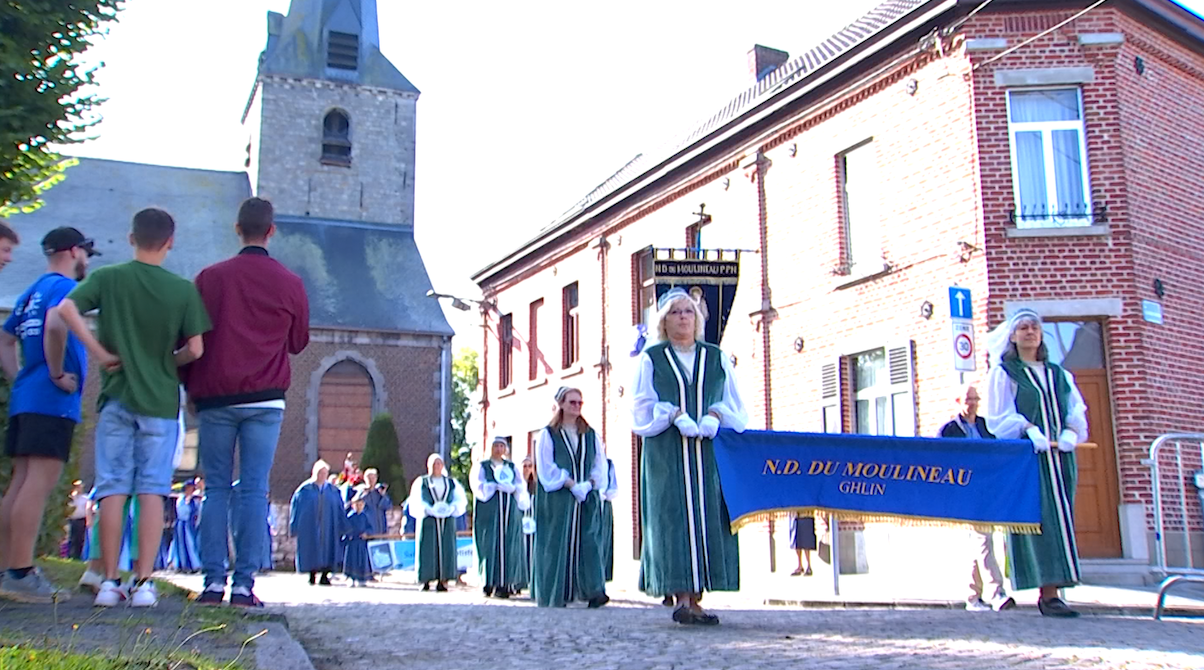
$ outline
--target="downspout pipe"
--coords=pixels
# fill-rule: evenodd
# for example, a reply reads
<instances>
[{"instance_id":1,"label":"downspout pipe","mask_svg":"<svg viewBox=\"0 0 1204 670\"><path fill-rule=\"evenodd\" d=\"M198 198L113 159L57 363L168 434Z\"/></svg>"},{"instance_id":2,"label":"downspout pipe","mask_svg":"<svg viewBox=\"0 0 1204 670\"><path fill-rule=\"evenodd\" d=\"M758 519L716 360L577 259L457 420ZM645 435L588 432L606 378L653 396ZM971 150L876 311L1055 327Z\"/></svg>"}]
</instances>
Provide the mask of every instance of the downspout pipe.
<instances>
[{"instance_id":1,"label":"downspout pipe","mask_svg":"<svg viewBox=\"0 0 1204 670\"><path fill-rule=\"evenodd\" d=\"M450 402L452 379L452 370L451 337L444 337L441 346L441 382L440 405L440 452L445 462L450 462L450 439L451 411Z\"/></svg>"},{"instance_id":2,"label":"downspout pipe","mask_svg":"<svg viewBox=\"0 0 1204 670\"><path fill-rule=\"evenodd\" d=\"M765 430L773 430L772 391L772 344L770 332L772 322L776 319L777 314L772 305L772 298L769 280L769 262L767 220L767 201L765 179L768 169L772 166L772 162L760 149L755 156L755 177L758 205L759 237L759 253L761 264L761 307L758 313L758 329L761 335L762 343L764 421ZM776 572L775 520L769 519L768 527L769 569L771 573Z\"/></svg>"}]
</instances>

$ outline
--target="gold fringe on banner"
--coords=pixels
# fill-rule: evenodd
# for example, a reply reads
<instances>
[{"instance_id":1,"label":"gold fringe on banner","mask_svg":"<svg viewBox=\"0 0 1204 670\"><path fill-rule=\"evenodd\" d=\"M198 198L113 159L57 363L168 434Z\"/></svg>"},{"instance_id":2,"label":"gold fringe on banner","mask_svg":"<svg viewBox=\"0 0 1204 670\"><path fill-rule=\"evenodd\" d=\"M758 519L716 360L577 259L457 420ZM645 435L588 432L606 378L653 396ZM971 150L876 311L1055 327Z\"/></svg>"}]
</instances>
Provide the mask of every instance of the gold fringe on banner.
<instances>
[{"instance_id":1,"label":"gold fringe on banner","mask_svg":"<svg viewBox=\"0 0 1204 670\"><path fill-rule=\"evenodd\" d=\"M873 513L818 507L798 507L761 510L741 516L731 522L731 530L733 534L751 524L784 519L789 515L794 514L805 516L817 513L832 515L839 521L859 521L865 523L888 523L908 527L925 527L969 529L987 533L995 531L1032 535L1041 534L1040 523L998 523L969 521L959 519L892 514Z\"/></svg>"}]
</instances>

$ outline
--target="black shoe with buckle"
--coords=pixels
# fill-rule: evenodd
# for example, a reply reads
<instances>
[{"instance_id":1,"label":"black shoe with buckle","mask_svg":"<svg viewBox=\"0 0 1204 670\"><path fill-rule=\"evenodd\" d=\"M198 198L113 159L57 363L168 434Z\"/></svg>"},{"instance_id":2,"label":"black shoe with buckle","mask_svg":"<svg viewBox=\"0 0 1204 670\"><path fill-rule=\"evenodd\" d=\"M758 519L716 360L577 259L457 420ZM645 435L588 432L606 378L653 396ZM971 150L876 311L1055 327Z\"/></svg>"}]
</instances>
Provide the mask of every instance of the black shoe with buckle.
<instances>
[{"instance_id":1,"label":"black shoe with buckle","mask_svg":"<svg viewBox=\"0 0 1204 670\"><path fill-rule=\"evenodd\" d=\"M1080 613L1072 609L1063 601L1059 598L1040 599L1038 605L1039 611L1043 616L1060 618L1075 618L1080 616Z\"/></svg>"}]
</instances>

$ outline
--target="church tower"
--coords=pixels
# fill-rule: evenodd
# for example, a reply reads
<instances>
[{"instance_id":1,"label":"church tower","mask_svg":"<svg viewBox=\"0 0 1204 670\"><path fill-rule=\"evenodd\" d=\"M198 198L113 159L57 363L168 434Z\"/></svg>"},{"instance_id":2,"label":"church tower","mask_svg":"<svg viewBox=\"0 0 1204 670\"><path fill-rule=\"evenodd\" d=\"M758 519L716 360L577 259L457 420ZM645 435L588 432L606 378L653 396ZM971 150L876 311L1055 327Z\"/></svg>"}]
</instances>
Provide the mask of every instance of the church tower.
<instances>
[{"instance_id":1,"label":"church tower","mask_svg":"<svg viewBox=\"0 0 1204 670\"><path fill-rule=\"evenodd\" d=\"M380 51L376 0L292 0L287 16L269 11L267 45L261 55L255 84L242 118L249 132L247 166L257 195L273 201L278 214L331 220L413 225L414 215L415 126L418 91Z\"/></svg>"}]
</instances>

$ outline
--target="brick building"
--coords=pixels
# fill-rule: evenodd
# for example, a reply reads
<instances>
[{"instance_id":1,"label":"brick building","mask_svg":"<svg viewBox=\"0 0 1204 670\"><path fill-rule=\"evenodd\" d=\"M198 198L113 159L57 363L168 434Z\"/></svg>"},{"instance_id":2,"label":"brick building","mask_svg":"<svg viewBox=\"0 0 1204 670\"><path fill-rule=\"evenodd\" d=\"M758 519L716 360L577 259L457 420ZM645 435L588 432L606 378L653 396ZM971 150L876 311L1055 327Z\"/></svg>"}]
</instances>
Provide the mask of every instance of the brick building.
<instances>
[{"instance_id":1,"label":"brick building","mask_svg":"<svg viewBox=\"0 0 1204 670\"><path fill-rule=\"evenodd\" d=\"M446 452L449 437L451 329L436 301L425 297L431 286L414 237L415 116L418 91L380 52L375 0L293 0L288 16L269 11L267 42L246 107L240 110L248 135L246 172L219 172L81 158L63 183L46 194L43 208L11 220L24 241L3 276L0 304L5 312L46 266L37 243L49 228L74 225L95 239L102 254L92 266L123 261L132 255L126 240L133 213L147 206L161 206L177 220L176 242L165 267L187 278L239 251L233 227L239 202L255 193L275 203L278 233L270 243L270 253L303 278L311 308L311 344L292 361L292 381L270 489L279 519L286 520L288 498L319 455L340 470L346 453L361 454L372 416L389 411L397 424L405 472L411 477L425 472L425 456L434 451ZM189 416L180 478L196 470L196 426ZM80 463L84 481L90 481L92 440L89 426ZM94 416L98 374L90 376L85 411ZM410 482L389 482L406 491Z\"/></svg>"},{"instance_id":2,"label":"brick building","mask_svg":"<svg viewBox=\"0 0 1204 670\"><path fill-rule=\"evenodd\" d=\"M961 381L986 378L985 332L1022 305L1043 313L1051 355L1074 372L1089 407L1090 435L1100 448L1081 452L1076 527L1087 579L1143 579L1152 541L1150 475L1140 462L1159 433L1203 430L1204 360L1198 349L1204 330L1195 318L1204 306L1204 197L1182 177L1204 170L1198 139L1204 131L1204 22L1170 1L1090 2L891 0L797 58L759 46L749 53L753 86L669 151L639 156L532 240L473 277L497 309L489 312L485 351L486 431L512 435L518 451L545 422L556 386L582 387L590 420L600 425L623 482L637 481L638 445L630 433L629 402L635 324L645 321L653 298L652 258L740 258L740 279L721 345L732 358L756 428L931 436L957 411L952 398ZM873 525L841 527L841 570L907 577L916 570L961 572L956 532ZM972 292L977 370L964 376L954 371L948 311L953 285ZM632 485L616 504L617 556L639 557L637 493ZM745 570L766 571L770 543L764 527L741 531ZM1193 499L1186 519L1197 554L1203 550L1199 505Z\"/></svg>"}]
</instances>

